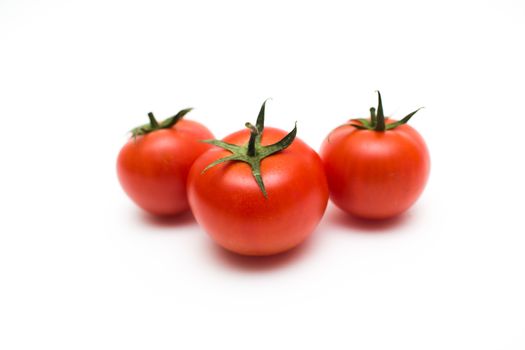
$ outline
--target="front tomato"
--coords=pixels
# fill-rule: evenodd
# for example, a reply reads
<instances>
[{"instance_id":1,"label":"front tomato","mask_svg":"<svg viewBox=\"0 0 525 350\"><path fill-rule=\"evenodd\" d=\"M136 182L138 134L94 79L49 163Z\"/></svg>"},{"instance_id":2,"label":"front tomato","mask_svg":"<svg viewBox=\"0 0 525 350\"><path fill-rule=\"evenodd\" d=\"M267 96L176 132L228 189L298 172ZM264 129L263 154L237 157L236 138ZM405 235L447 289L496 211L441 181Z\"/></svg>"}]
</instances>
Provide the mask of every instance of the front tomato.
<instances>
[{"instance_id":1,"label":"front tomato","mask_svg":"<svg viewBox=\"0 0 525 350\"><path fill-rule=\"evenodd\" d=\"M117 161L117 171L119 180L123 188L128 195L139 207L152 214L161 216L178 214L189 209L186 191L186 183L189 170L193 162L197 157L210 148L211 146L198 141L213 137L210 131L202 125L194 121L181 119L190 109L186 109L160 123L155 120L153 114L149 113L150 123L136 128L132 130L133 136L124 146L119 153Z\"/></svg>"},{"instance_id":2,"label":"front tomato","mask_svg":"<svg viewBox=\"0 0 525 350\"><path fill-rule=\"evenodd\" d=\"M424 189L429 174L430 162L428 151L425 142L418 132L406 123L417 111L411 113L399 121L384 118L380 93L377 113L372 107L370 119L356 119L333 130L323 142L321 153L330 189L331 199L338 207L350 214L367 219L386 219L400 214L412 206Z\"/></svg>"},{"instance_id":3,"label":"front tomato","mask_svg":"<svg viewBox=\"0 0 525 350\"><path fill-rule=\"evenodd\" d=\"M317 153L296 137L296 128L289 133L273 128L264 128L264 114L265 104L263 104L256 125L247 124L248 129L236 132L228 136L221 141L213 140L207 141L219 147L211 149L198 158L192 166L188 179L188 197L192 211L197 221L216 243L229 250L244 255L270 255L286 251L300 244L313 232L323 215L327 204L329 193L321 161Z\"/></svg>"}]
</instances>

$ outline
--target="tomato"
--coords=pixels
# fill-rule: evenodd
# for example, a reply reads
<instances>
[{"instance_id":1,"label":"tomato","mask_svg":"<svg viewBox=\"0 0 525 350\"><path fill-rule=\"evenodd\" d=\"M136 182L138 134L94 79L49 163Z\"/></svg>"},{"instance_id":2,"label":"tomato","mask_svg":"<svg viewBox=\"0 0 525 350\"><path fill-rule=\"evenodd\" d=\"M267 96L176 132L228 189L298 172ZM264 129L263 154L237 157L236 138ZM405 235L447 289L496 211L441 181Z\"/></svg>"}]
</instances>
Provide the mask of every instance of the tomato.
<instances>
[{"instance_id":1,"label":"tomato","mask_svg":"<svg viewBox=\"0 0 525 350\"><path fill-rule=\"evenodd\" d=\"M178 214L189 209L186 192L186 183L189 170L194 160L212 146L201 142L200 140L213 138L211 132L205 127L199 123L181 118L192 109L187 109L181 111L175 116L160 123L155 120L153 114L149 113L150 123L139 127L132 130L133 136L122 148L117 158L117 171L119 180L123 188L128 195L139 207L152 214L162 216Z\"/></svg>"},{"instance_id":2,"label":"tomato","mask_svg":"<svg viewBox=\"0 0 525 350\"><path fill-rule=\"evenodd\" d=\"M221 141L215 140L209 142L217 146L205 153L196 160L191 169L188 180L188 195L191 208L197 221L216 243L230 251L245 255L264 256L286 251L300 244L314 231L325 211L329 194L321 160L316 152L296 137L296 127L290 134L275 128L264 128L264 112L265 104L263 104L256 126L246 123L250 130L242 130L229 135Z\"/></svg>"},{"instance_id":3,"label":"tomato","mask_svg":"<svg viewBox=\"0 0 525 350\"><path fill-rule=\"evenodd\" d=\"M324 141L320 151L329 185L331 199L335 205L350 214L367 219L386 219L400 214L412 206L424 189L429 175L430 159L426 144L418 132L406 123L418 110L411 113L399 121L384 117L381 96L378 91L379 104L376 116L375 109L371 107L371 119L355 119L333 130Z\"/></svg>"}]
</instances>

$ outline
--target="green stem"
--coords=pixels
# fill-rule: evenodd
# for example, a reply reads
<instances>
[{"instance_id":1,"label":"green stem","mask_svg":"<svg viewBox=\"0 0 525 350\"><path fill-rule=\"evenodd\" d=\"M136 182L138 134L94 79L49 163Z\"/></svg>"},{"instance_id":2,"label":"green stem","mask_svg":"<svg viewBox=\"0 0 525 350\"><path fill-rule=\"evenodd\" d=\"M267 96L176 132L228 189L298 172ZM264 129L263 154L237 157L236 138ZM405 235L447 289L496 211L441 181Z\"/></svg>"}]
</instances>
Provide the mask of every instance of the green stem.
<instances>
[{"instance_id":1,"label":"green stem","mask_svg":"<svg viewBox=\"0 0 525 350\"><path fill-rule=\"evenodd\" d=\"M375 127L377 120L376 113L376 109L373 107L370 108L371 123L372 127Z\"/></svg>"},{"instance_id":2,"label":"green stem","mask_svg":"<svg viewBox=\"0 0 525 350\"><path fill-rule=\"evenodd\" d=\"M148 115L150 122L151 128L156 129L158 129L159 128L159 124L155 118L152 112L149 112Z\"/></svg>"},{"instance_id":3,"label":"green stem","mask_svg":"<svg viewBox=\"0 0 525 350\"><path fill-rule=\"evenodd\" d=\"M257 127L254 126L250 123L246 123L245 125L249 130L250 128L250 138L248 143L247 154L252 157L256 155L256 148L255 146L257 137L260 133L260 132Z\"/></svg>"}]
</instances>

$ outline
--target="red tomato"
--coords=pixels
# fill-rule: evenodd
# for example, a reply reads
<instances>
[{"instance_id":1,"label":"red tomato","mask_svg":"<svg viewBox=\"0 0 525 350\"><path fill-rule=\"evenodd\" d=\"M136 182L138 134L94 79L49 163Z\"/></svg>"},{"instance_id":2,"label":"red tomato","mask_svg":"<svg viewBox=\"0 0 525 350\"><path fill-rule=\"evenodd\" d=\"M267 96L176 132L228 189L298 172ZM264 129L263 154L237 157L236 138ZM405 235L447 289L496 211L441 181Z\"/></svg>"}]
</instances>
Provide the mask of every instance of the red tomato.
<instances>
[{"instance_id":1,"label":"red tomato","mask_svg":"<svg viewBox=\"0 0 525 350\"><path fill-rule=\"evenodd\" d=\"M375 110L371 108L372 118L365 120L354 120L333 130L325 140L321 149L321 153L330 189L330 196L335 205L352 215L369 219L383 219L395 216L410 208L423 191L429 174L430 164L429 154L425 142L418 132L405 123L414 115L416 111L399 121L384 118L381 103L381 96L379 95L378 115L375 117ZM377 128L383 117L384 125Z\"/></svg>"},{"instance_id":2,"label":"red tomato","mask_svg":"<svg viewBox=\"0 0 525 350\"><path fill-rule=\"evenodd\" d=\"M244 145L237 150L241 156L247 153L249 140L256 137L253 132L262 132L262 136L256 148L263 152L261 147L276 143L286 136L291 143L288 147L266 157L260 163L260 185L254 177L258 174L247 162L233 160L220 163L203 172L205 168L214 162L228 156L232 157L232 152L217 147L205 153L195 161L190 171L188 182L188 195L191 208L197 221L217 244L229 250L244 255L270 255L286 251L300 244L313 232L323 215L327 204L329 193L321 161L317 153L299 139L294 138L296 129L289 134L279 129L269 128L264 129L258 119L258 128L252 127L252 131L244 130L236 132L226 137L223 141L231 145ZM264 103L261 111L264 119Z\"/></svg>"},{"instance_id":3,"label":"red tomato","mask_svg":"<svg viewBox=\"0 0 525 350\"><path fill-rule=\"evenodd\" d=\"M117 171L119 180L123 188L128 195L139 207L152 214L161 216L178 214L189 209L186 192L186 183L189 170L194 160L212 146L198 141L214 137L206 127L194 121L180 119L190 110L183 110L174 118L178 117L176 121L170 118L159 124L155 121L150 124L133 129L134 136L124 145L119 154L117 162Z\"/></svg>"}]
</instances>

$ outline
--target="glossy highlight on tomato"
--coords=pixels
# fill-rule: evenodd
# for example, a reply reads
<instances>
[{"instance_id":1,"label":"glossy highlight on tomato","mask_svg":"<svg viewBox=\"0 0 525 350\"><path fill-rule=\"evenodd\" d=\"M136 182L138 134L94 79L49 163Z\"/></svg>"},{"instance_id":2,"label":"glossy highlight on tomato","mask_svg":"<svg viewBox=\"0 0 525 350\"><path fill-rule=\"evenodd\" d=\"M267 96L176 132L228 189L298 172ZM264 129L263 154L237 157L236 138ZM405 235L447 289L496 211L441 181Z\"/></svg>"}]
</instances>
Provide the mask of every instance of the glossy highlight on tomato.
<instances>
[{"instance_id":1,"label":"glossy highlight on tomato","mask_svg":"<svg viewBox=\"0 0 525 350\"><path fill-rule=\"evenodd\" d=\"M411 113L399 121L384 117L380 92L378 92L379 103L377 111L372 107L370 119L354 119L332 131L324 141L320 151L329 185L331 199L336 206L350 214L367 219L386 219L401 214L412 206L424 190L430 172L430 158L425 142L419 133L406 123L417 111Z\"/></svg>"},{"instance_id":2,"label":"glossy highlight on tomato","mask_svg":"<svg viewBox=\"0 0 525 350\"><path fill-rule=\"evenodd\" d=\"M264 128L264 103L256 126L247 123L248 128L234 133L220 141L214 140L210 142L217 146L200 156L191 168L188 180L188 195L192 211L197 221L216 243L230 251L245 255L265 256L284 252L303 242L314 230L323 216L327 204L329 192L321 161L317 153L302 141L295 137L296 129L289 133L275 128Z\"/></svg>"},{"instance_id":3,"label":"glossy highlight on tomato","mask_svg":"<svg viewBox=\"0 0 525 350\"><path fill-rule=\"evenodd\" d=\"M139 127L132 130L132 138L122 147L117 160L117 172L119 180L123 188L130 198L140 207L153 215L162 216L176 215L189 209L186 187L188 172L195 159L210 148L210 145L200 142L200 140L212 138L212 133L203 125L194 121L182 119L191 109L181 111L175 116L160 123L155 120L154 116L150 113L150 123Z\"/></svg>"}]
</instances>

